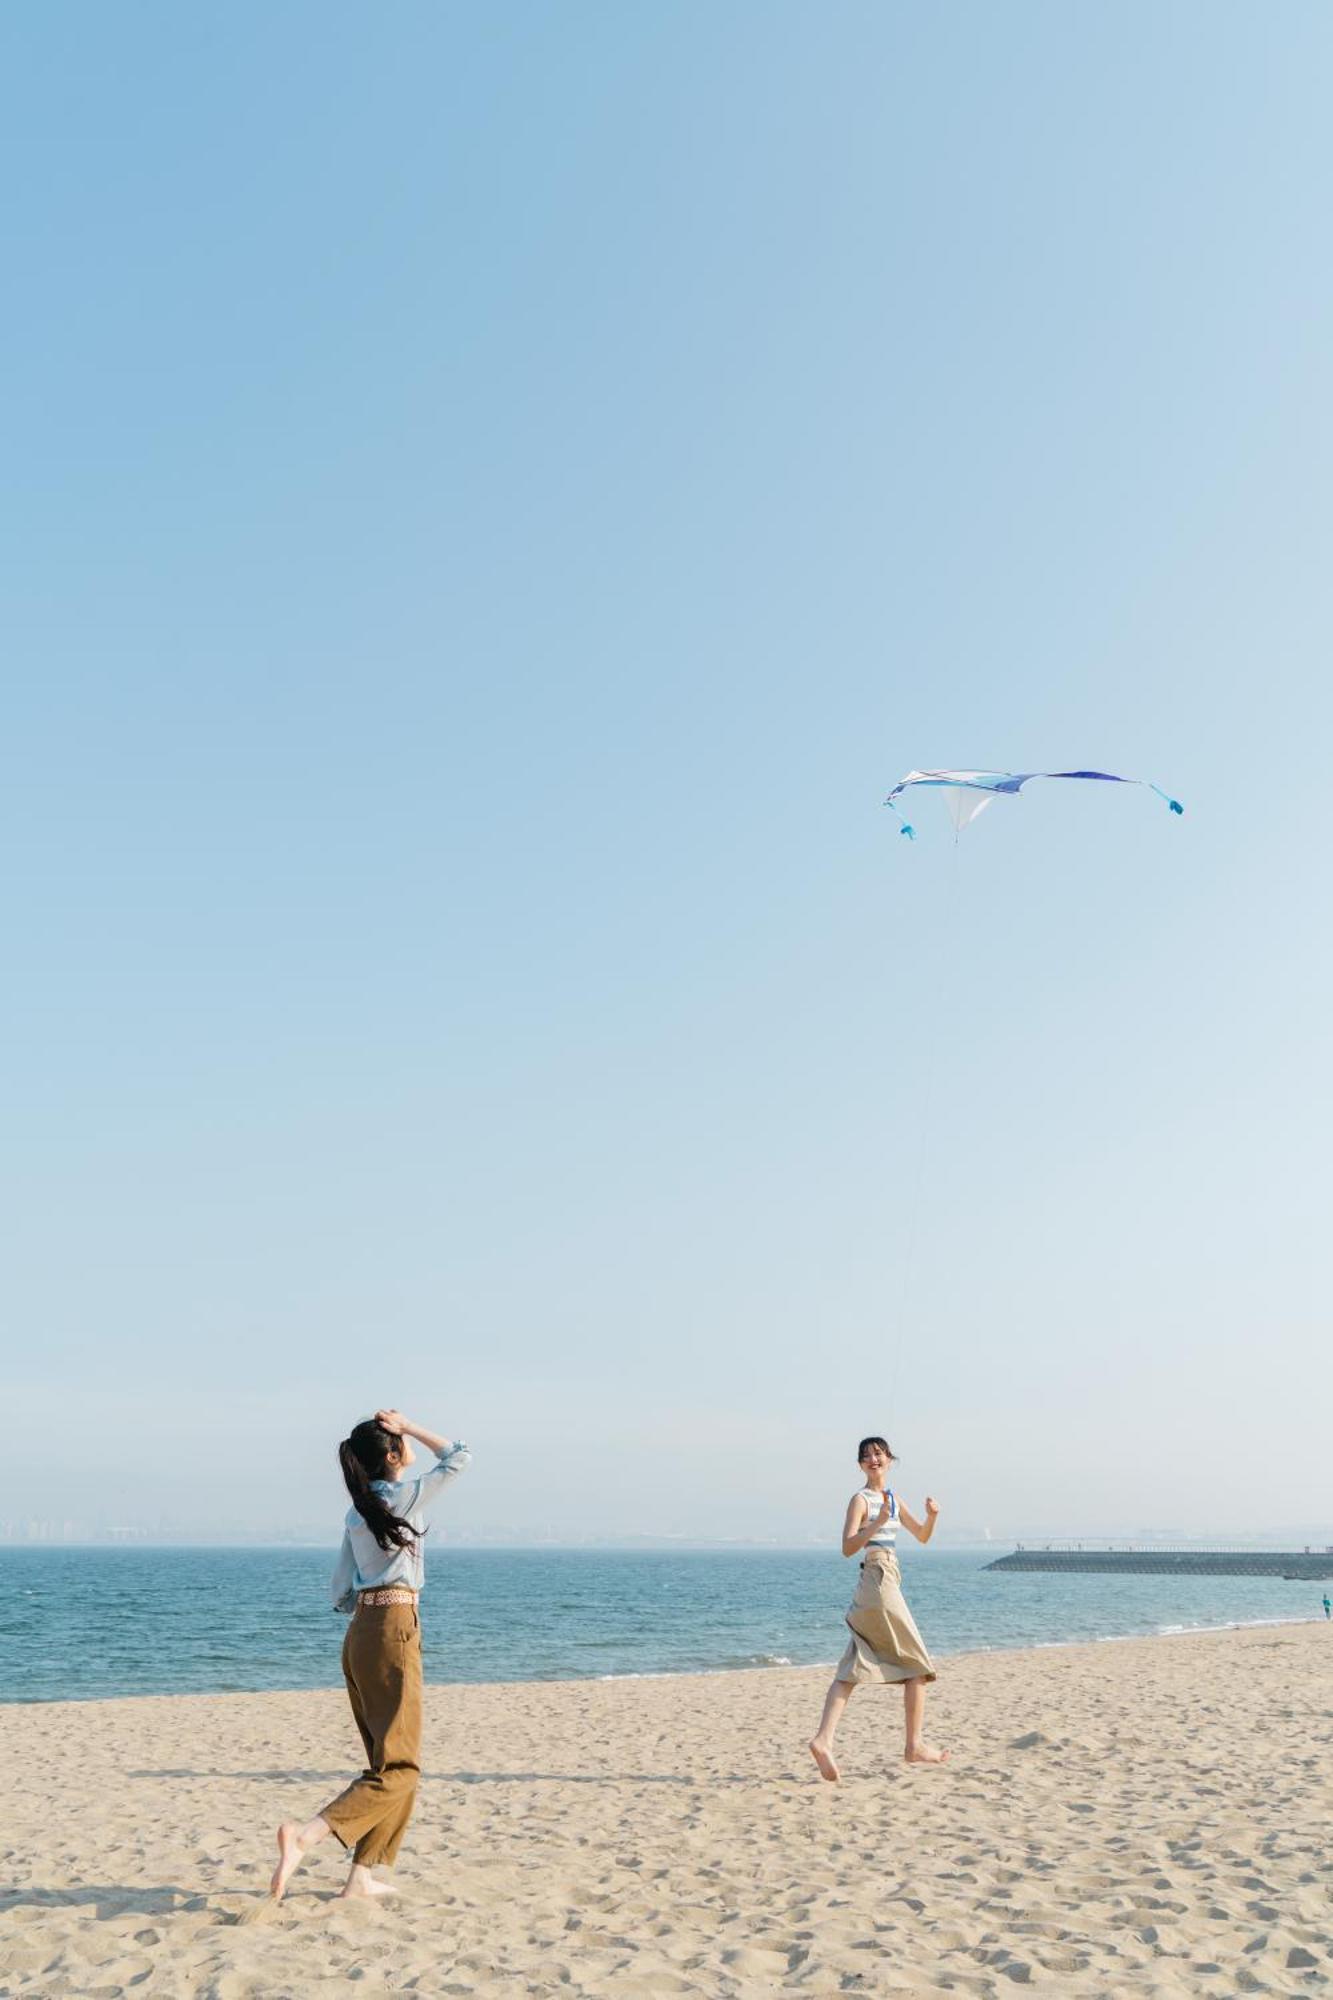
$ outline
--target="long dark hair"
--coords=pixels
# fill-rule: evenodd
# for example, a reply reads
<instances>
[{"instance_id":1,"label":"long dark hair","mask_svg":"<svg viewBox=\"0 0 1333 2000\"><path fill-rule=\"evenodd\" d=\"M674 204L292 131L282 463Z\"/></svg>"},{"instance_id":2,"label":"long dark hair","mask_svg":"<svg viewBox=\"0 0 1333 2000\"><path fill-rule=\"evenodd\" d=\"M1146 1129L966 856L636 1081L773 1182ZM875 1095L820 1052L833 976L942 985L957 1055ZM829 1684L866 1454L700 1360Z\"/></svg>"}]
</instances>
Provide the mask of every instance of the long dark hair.
<instances>
[{"instance_id":1,"label":"long dark hair","mask_svg":"<svg viewBox=\"0 0 1333 2000\"><path fill-rule=\"evenodd\" d=\"M414 1546L418 1535L409 1523L393 1512L382 1496L374 1491L372 1481L386 1477L389 1453L398 1446L399 1439L372 1418L358 1423L338 1447L339 1463L353 1504L379 1547L386 1552L391 1548L401 1550Z\"/></svg>"}]
</instances>

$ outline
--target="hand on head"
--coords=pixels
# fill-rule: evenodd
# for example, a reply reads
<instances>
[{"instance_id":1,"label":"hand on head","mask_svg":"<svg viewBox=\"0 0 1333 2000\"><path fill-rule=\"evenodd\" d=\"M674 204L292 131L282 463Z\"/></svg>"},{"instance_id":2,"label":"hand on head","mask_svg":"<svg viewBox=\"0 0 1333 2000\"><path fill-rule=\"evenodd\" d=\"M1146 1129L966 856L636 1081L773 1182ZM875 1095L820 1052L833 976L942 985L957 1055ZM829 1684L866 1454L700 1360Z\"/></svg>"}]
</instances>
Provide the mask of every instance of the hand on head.
<instances>
[{"instance_id":1,"label":"hand on head","mask_svg":"<svg viewBox=\"0 0 1333 2000\"><path fill-rule=\"evenodd\" d=\"M385 1408L376 1410L375 1421L380 1427L399 1437L405 1428L405 1420L401 1412L393 1408Z\"/></svg>"}]
</instances>

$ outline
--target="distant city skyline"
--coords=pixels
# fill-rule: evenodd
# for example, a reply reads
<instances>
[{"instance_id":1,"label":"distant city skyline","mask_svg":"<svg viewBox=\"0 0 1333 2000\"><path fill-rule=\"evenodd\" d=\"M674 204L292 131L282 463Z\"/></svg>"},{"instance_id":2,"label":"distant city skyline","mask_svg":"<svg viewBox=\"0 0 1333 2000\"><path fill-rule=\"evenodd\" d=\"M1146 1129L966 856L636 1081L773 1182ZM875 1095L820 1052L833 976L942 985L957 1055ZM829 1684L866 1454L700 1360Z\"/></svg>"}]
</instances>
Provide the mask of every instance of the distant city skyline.
<instances>
[{"instance_id":1,"label":"distant city skyline","mask_svg":"<svg viewBox=\"0 0 1333 2000\"><path fill-rule=\"evenodd\" d=\"M28 1520L0 1520L0 1547L192 1546L336 1548L339 1530L315 1521L278 1535L221 1522L207 1529L173 1529L166 1521L148 1525L98 1525L76 1520ZM1261 1533L1211 1537L1175 1528L1141 1526L1127 1535L1107 1531L1065 1536L1051 1530L1030 1526L1009 1536L997 1536L965 1526L938 1533L938 1546L971 1549L1071 1544L1223 1547L1246 1546L1303 1550L1333 1546L1333 1521ZM719 1549L835 1547L836 1537L815 1528L800 1539L733 1536L717 1537L641 1533L619 1536L553 1533L535 1536L502 1526L490 1530L470 1528L447 1538L458 1547L641 1548L645 1547Z\"/></svg>"}]
</instances>

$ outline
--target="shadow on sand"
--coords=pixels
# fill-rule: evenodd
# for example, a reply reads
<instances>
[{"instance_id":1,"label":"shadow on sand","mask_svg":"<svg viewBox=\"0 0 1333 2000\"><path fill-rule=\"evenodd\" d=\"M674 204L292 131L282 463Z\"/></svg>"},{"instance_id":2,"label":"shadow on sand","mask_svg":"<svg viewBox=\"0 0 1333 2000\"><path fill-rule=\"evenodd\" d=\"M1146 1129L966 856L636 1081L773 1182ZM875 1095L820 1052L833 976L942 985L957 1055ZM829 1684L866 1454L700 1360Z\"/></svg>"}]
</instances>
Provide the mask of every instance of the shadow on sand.
<instances>
[{"instance_id":1,"label":"shadow on sand","mask_svg":"<svg viewBox=\"0 0 1333 2000\"><path fill-rule=\"evenodd\" d=\"M23 1907L50 1911L91 1907L98 1921L131 1915L161 1918L187 1910L200 1911L210 1907L212 1899L196 1891L173 1886L117 1885L94 1885L47 1889L39 1887L0 1893L0 1916Z\"/></svg>"}]
</instances>

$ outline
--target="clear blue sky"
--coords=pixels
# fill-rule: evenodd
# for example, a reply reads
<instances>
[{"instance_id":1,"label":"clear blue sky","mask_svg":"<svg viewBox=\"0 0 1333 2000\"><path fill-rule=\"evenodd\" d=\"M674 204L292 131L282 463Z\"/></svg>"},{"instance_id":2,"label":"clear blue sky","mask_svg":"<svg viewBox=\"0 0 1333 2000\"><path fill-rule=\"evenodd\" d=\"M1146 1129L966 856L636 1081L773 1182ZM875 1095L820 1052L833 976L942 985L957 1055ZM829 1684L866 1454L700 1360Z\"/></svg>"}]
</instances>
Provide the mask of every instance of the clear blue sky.
<instances>
[{"instance_id":1,"label":"clear blue sky","mask_svg":"<svg viewBox=\"0 0 1333 2000\"><path fill-rule=\"evenodd\" d=\"M938 1492L953 1529L1282 1529L1333 1518L1326 1180L1333 294L1327 8L1173 4L357 6L267 7L28 6L0 19L5 204L4 445L5 1411L0 1513L208 1526L337 1520L333 1441L381 1398L472 1438L478 1463L451 1512L465 1532L832 1533L862 1429L890 1430L908 1495ZM1149 794L1053 786L992 808L955 848L941 807L903 842L878 801L911 765L1074 765L1153 777L1187 803L1181 822Z\"/></svg>"}]
</instances>

